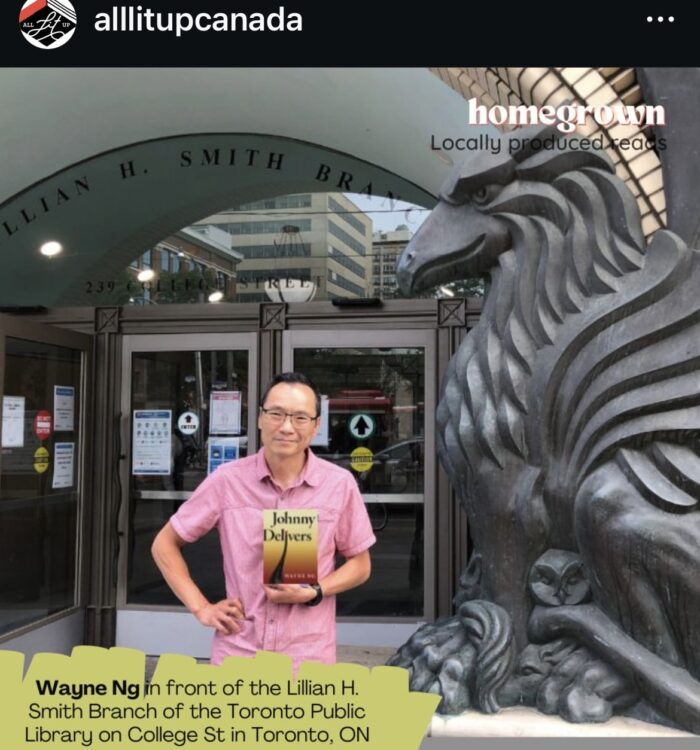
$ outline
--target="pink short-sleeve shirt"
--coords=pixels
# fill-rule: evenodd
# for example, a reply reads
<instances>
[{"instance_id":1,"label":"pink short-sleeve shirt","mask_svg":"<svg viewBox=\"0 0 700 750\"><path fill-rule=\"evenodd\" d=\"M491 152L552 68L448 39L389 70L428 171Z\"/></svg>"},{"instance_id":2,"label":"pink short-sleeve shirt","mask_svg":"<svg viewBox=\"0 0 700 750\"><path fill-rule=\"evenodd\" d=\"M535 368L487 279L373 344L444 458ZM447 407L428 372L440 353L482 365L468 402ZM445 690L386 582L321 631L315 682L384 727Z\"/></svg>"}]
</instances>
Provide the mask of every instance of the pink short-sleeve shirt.
<instances>
[{"instance_id":1,"label":"pink short-sleeve shirt","mask_svg":"<svg viewBox=\"0 0 700 750\"><path fill-rule=\"evenodd\" d=\"M203 482L170 520L172 527L185 542L194 542L218 525L223 558L227 597L241 599L246 614L241 633L228 635L215 632L211 662L218 665L227 655L253 656L257 650L277 651L291 656L295 670L304 659L334 663L336 655L335 596L325 597L318 606L274 604L267 601L263 587L262 533L264 509L313 509L318 511L318 573L320 581L334 570L336 549L347 559L365 551L376 541L361 494L350 472L317 457L309 449L303 471L292 487L282 490L274 483L261 448L258 453L221 466Z\"/></svg>"}]
</instances>

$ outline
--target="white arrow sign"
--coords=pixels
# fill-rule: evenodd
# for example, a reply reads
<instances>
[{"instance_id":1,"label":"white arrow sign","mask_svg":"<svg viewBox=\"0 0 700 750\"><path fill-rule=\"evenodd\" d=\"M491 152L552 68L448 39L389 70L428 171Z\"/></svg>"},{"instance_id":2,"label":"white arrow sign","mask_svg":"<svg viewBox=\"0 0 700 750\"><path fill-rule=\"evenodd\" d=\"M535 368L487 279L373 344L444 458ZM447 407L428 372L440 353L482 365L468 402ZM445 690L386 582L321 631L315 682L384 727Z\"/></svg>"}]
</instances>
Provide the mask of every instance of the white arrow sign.
<instances>
[{"instance_id":1,"label":"white arrow sign","mask_svg":"<svg viewBox=\"0 0 700 750\"><path fill-rule=\"evenodd\" d=\"M366 440L374 434L376 427L375 418L368 414L361 413L355 415L350 419L349 426L349 430L352 436L360 440Z\"/></svg>"}]
</instances>

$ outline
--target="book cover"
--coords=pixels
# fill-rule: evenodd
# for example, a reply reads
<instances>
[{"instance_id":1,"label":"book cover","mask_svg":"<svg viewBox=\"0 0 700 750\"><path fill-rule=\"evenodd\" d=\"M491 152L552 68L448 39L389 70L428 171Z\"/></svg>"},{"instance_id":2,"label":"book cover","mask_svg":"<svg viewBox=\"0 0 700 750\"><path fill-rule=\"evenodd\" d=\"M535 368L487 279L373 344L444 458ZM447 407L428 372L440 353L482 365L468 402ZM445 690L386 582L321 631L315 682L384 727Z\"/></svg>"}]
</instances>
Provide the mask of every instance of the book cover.
<instances>
[{"instance_id":1,"label":"book cover","mask_svg":"<svg viewBox=\"0 0 700 750\"><path fill-rule=\"evenodd\" d=\"M263 510L263 555L264 583L284 583L313 584L317 583L317 555L318 511L306 509L297 510L289 509L279 510Z\"/></svg>"}]
</instances>

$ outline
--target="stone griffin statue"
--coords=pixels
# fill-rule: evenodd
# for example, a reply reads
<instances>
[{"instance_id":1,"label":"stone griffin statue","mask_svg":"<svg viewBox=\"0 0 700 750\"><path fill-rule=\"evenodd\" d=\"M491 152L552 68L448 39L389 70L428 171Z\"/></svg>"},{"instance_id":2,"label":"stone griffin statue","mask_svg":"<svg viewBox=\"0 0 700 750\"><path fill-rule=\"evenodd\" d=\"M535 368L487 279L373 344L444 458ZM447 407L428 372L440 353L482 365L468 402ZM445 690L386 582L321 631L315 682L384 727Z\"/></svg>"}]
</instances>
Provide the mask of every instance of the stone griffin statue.
<instances>
[{"instance_id":1,"label":"stone griffin statue","mask_svg":"<svg viewBox=\"0 0 700 750\"><path fill-rule=\"evenodd\" d=\"M423 626L389 663L409 668L412 689L440 693L443 714L471 708L487 712L522 703L573 721L604 721L616 712L700 732L700 254L668 230L658 231L646 247L636 202L603 152L582 150L576 138L558 138L555 150L533 148L545 133L532 128L501 137L501 153L473 153L445 184L438 204L404 252L397 269L404 294L484 273L492 281L481 317L449 365L437 414L438 455L468 516L473 550L455 602L456 616Z\"/></svg>"}]
</instances>

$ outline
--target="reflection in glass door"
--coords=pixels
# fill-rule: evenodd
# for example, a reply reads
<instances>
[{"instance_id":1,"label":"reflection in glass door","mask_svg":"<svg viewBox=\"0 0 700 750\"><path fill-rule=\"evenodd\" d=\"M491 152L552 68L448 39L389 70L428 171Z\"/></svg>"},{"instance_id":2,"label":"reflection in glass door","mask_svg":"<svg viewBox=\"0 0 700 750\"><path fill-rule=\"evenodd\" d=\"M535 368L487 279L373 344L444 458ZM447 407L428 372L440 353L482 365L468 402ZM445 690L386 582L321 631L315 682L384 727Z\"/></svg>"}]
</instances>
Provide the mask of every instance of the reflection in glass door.
<instances>
[{"instance_id":1,"label":"reflection in glass door","mask_svg":"<svg viewBox=\"0 0 700 750\"><path fill-rule=\"evenodd\" d=\"M155 565L150 550L155 535L204 479L222 463L248 455L257 443L254 416L257 389L250 376L255 356L255 334L204 334L188 336L125 336L122 377L129 386L123 390L122 411L125 416L122 433L128 459L122 471L122 483L126 490L125 512L121 525L127 539L120 563L119 607L117 643L159 653L147 640L154 626L146 620L127 619L142 609L183 610ZM193 577L206 597L215 602L225 596L223 568L217 530L212 531L195 545L186 545L182 550ZM188 618L163 648L188 653L189 628L202 629L194 618ZM124 641L124 623L129 620L129 639Z\"/></svg>"},{"instance_id":2,"label":"reflection in glass door","mask_svg":"<svg viewBox=\"0 0 700 750\"><path fill-rule=\"evenodd\" d=\"M44 643L37 627L78 609L81 603L80 580L80 545L83 444L82 446L85 358L91 349L91 338L81 335L3 318L0 322L0 338L4 344L2 391L2 452L0 470L0 637L36 633L37 649ZM82 633L82 621L79 617L58 640L67 647L76 642ZM16 647L31 653L30 640L26 639Z\"/></svg>"},{"instance_id":3,"label":"reflection in glass door","mask_svg":"<svg viewBox=\"0 0 700 750\"><path fill-rule=\"evenodd\" d=\"M432 376L427 365L430 346L429 335L423 332L397 332L388 334L375 331L366 333L347 332L333 337L333 346L324 340L323 334L289 333L288 357L293 357L293 368L311 377L326 398L324 424L313 448L316 454L351 471L363 495L378 542L371 550L373 566L372 576L366 584L338 597L338 615L358 618L421 619L430 615L426 585L426 570L432 566L432 553L426 561L425 536L427 507L432 507L433 461L426 462L426 454L432 456L433 429L432 383L428 387L427 378Z\"/></svg>"}]
</instances>

